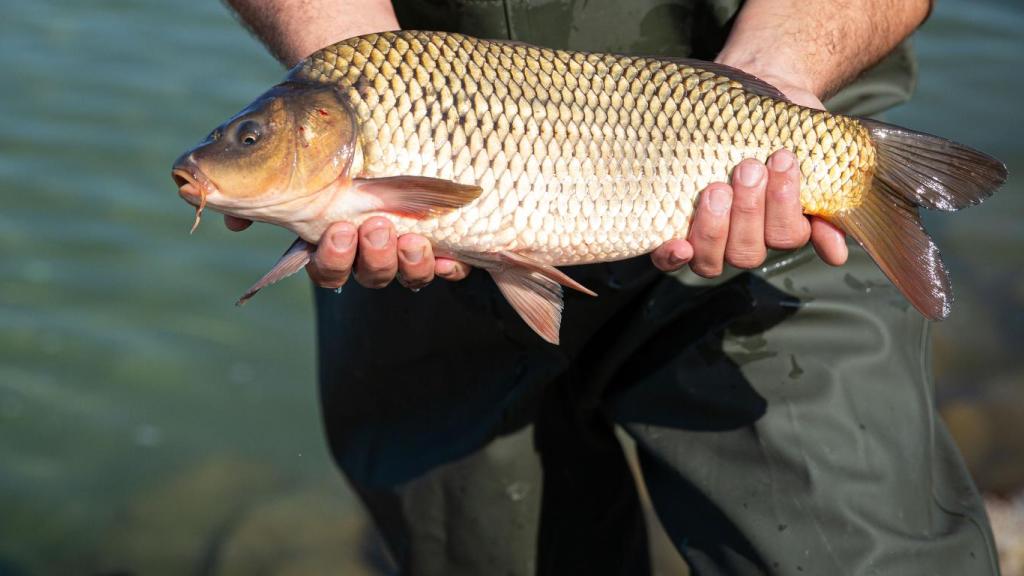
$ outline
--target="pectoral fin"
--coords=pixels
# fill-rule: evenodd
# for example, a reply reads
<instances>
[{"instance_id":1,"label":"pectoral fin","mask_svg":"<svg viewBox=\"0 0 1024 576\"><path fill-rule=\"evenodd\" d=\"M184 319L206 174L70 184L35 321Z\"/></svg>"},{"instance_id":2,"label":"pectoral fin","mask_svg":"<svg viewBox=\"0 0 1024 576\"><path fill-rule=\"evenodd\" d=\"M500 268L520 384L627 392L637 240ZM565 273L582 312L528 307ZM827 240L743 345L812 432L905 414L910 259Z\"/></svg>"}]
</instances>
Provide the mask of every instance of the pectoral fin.
<instances>
[{"instance_id":1,"label":"pectoral fin","mask_svg":"<svg viewBox=\"0 0 1024 576\"><path fill-rule=\"evenodd\" d=\"M463 206L475 200L482 193L479 186L461 184L442 179L418 176L397 176L393 177L366 179L354 179L353 184L353 191L358 194L366 194L369 198L369 206L376 210L388 212L402 216L420 219L438 216Z\"/></svg>"},{"instance_id":2,"label":"pectoral fin","mask_svg":"<svg viewBox=\"0 0 1024 576\"><path fill-rule=\"evenodd\" d=\"M274 267L244 293L235 304L239 306L244 304L261 289L293 274L304 267L310 260L312 254L317 248L298 237L280 258Z\"/></svg>"}]
</instances>

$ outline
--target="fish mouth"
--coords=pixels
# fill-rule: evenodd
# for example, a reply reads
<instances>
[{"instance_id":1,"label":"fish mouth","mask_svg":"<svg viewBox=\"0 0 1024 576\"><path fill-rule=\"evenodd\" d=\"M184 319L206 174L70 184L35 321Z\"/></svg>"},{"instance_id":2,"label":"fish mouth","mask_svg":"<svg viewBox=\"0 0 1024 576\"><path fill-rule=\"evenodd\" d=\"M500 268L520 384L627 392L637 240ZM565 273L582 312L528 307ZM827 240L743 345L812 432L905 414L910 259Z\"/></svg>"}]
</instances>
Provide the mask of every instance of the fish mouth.
<instances>
[{"instance_id":1,"label":"fish mouth","mask_svg":"<svg viewBox=\"0 0 1024 576\"><path fill-rule=\"evenodd\" d=\"M172 178L179 189L179 196L187 202L196 208L195 218L190 233L195 231L201 220L201 216L209 195L216 192L216 188L209 179L199 168L191 154L186 157L179 159L172 169Z\"/></svg>"},{"instance_id":2,"label":"fish mouth","mask_svg":"<svg viewBox=\"0 0 1024 576\"><path fill-rule=\"evenodd\" d=\"M216 188L200 169L190 155L176 163L172 170L172 178L179 189L179 196L190 204L198 207L209 194L217 192Z\"/></svg>"}]
</instances>

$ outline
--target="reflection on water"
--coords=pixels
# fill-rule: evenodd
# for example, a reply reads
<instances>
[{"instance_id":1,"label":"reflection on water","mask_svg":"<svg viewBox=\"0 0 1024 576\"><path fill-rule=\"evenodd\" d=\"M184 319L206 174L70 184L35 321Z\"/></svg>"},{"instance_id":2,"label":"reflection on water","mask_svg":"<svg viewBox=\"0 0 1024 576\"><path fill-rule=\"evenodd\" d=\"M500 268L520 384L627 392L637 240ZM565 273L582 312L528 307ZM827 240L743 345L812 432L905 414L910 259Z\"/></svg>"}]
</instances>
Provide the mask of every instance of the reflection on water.
<instances>
[{"instance_id":1,"label":"reflection on water","mask_svg":"<svg viewBox=\"0 0 1024 576\"><path fill-rule=\"evenodd\" d=\"M0 24L0 199L0 574L131 570L171 573L219 573L220 568L267 560L271 541L278 559L292 553L307 560L306 573L317 573L316 566L365 565L361 517L328 461L320 433L315 391L310 297L304 281L286 281L247 308L235 309L233 299L265 271L291 239L285 232L261 226L241 234L230 234L212 217L190 238L191 211L176 197L167 168L178 152L279 78L281 70L220 6L206 1L60 3L50 0L9 5ZM946 0L918 39L923 75L915 103L892 113L890 120L973 144L1010 163L1011 184L986 204L953 217L940 214L928 219L952 271L958 298L953 317L937 327L936 378L971 459L986 480L1009 490L1024 479L1011 437L988 416L995 406L1021 405L1024 284L1022 208L1024 161L1019 106L1024 80L1018 72L1024 13L1012 0L976 2ZM283 526L310 539L271 539ZM334 556L323 556L302 542L333 546Z\"/></svg>"}]
</instances>

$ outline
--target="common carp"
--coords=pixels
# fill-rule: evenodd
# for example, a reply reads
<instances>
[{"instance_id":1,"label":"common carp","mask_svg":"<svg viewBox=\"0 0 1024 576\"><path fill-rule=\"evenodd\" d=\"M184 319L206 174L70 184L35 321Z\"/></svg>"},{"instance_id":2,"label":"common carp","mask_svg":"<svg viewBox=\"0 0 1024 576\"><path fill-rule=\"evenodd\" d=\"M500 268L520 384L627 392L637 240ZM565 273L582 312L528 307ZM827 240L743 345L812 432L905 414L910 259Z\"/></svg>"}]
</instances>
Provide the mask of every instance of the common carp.
<instances>
[{"instance_id":1,"label":"common carp","mask_svg":"<svg viewBox=\"0 0 1024 576\"><path fill-rule=\"evenodd\" d=\"M764 159L782 147L797 154L801 175L801 203L805 213L825 218L857 239L912 304L930 320L948 316L952 297L949 281L935 245L921 227L918 207L952 211L980 202L1006 180L1004 164L958 143L871 120L843 116L794 104L774 87L737 69L704 61L574 52L439 32L399 31L354 37L320 50L290 70L284 79L176 160L172 173L181 197L196 207L196 225L204 206L234 216L281 225L300 236L275 267L243 296L241 303L263 287L302 268L328 225L339 220L359 223L376 214L392 220L399 234L418 233L430 239L436 254L459 259L488 271L507 300L543 339L557 344L562 307L561 285L594 295L555 266L613 261L647 253L671 238L685 238L700 190L712 182L725 180L742 158Z\"/></svg>"}]
</instances>

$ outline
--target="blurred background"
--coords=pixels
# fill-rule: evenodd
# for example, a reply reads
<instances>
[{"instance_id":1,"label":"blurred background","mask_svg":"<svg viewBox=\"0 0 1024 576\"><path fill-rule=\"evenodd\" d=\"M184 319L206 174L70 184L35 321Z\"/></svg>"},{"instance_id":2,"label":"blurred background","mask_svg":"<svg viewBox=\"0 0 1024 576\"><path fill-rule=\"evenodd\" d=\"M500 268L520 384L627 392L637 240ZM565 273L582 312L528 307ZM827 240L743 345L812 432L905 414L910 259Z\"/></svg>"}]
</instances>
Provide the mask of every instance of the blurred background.
<instances>
[{"instance_id":1,"label":"blurred background","mask_svg":"<svg viewBox=\"0 0 1024 576\"><path fill-rule=\"evenodd\" d=\"M307 281L285 281L244 309L233 307L234 298L267 270L292 239L287 232L262 225L234 235L212 214L191 238L192 211L177 196L168 167L178 154L281 77L282 70L218 3L207 0L68 3L39 0L5 4L0 33L0 576L47 574L378 574L386 564L362 510L327 457L316 399L312 305ZM1024 574L1024 213L1024 73L1024 9L1018 0L942 0L916 39L922 78L914 101L888 115L890 121L971 144L1008 162L1010 183L987 203L954 216L929 213L927 222L951 270L958 298L951 318L935 327L934 373L944 415L989 501L1008 576Z\"/></svg>"}]
</instances>

